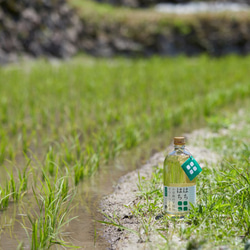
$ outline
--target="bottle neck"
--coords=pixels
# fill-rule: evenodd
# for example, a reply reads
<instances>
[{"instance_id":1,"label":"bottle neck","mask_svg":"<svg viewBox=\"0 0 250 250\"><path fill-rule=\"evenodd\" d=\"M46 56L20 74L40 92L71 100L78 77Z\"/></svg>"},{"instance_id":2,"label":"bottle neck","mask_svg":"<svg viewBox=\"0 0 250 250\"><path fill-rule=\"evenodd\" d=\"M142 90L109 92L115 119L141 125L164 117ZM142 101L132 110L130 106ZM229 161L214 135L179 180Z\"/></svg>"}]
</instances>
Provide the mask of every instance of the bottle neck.
<instances>
[{"instance_id":1,"label":"bottle neck","mask_svg":"<svg viewBox=\"0 0 250 250\"><path fill-rule=\"evenodd\" d=\"M177 150L184 150L185 149L185 145L174 145L175 152Z\"/></svg>"}]
</instances>

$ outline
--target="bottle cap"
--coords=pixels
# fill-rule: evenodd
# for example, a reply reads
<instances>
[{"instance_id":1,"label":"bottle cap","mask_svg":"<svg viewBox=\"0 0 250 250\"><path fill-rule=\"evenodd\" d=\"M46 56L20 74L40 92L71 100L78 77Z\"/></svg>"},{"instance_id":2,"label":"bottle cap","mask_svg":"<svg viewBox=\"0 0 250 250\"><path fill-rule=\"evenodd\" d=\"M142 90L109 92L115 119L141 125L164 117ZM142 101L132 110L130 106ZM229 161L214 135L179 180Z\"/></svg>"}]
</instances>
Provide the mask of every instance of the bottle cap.
<instances>
[{"instance_id":1,"label":"bottle cap","mask_svg":"<svg viewBox=\"0 0 250 250\"><path fill-rule=\"evenodd\" d=\"M174 145L185 145L185 137L174 137Z\"/></svg>"}]
</instances>

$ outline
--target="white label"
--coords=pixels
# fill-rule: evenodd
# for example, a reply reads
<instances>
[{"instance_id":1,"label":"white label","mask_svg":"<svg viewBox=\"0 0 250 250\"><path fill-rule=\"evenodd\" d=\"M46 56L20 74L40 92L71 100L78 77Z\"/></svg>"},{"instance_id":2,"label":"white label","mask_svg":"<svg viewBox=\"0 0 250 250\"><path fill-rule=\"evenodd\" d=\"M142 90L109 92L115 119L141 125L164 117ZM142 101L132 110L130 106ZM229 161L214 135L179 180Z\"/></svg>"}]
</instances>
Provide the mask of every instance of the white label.
<instances>
[{"instance_id":1,"label":"white label","mask_svg":"<svg viewBox=\"0 0 250 250\"><path fill-rule=\"evenodd\" d=\"M194 206L196 202L196 185L189 187L174 187L164 186L164 210L168 213L176 213L185 212L189 211L191 207L190 203L192 203Z\"/></svg>"}]
</instances>

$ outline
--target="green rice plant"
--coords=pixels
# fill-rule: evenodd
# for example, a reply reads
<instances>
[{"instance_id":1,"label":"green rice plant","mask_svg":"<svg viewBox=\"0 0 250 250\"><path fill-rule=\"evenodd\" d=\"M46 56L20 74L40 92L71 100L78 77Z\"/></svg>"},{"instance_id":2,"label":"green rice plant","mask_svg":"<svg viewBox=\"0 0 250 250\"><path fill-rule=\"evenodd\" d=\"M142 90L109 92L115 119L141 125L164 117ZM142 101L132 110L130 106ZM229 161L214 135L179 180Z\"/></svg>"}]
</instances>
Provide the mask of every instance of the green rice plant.
<instances>
[{"instance_id":1,"label":"green rice plant","mask_svg":"<svg viewBox=\"0 0 250 250\"><path fill-rule=\"evenodd\" d=\"M71 163L75 162L76 159L76 155L74 153L73 147L69 147L69 145L63 144L62 147L64 151L64 157L63 157L65 162L70 163Z\"/></svg>"},{"instance_id":2,"label":"green rice plant","mask_svg":"<svg viewBox=\"0 0 250 250\"><path fill-rule=\"evenodd\" d=\"M8 182L5 187L2 187L0 184L0 210L3 210L7 208L9 204L9 200L11 195L12 195L11 190L10 192Z\"/></svg>"},{"instance_id":3,"label":"green rice plant","mask_svg":"<svg viewBox=\"0 0 250 250\"><path fill-rule=\"evenodd\" d=\"M27 172L30 161L29 161L24 169L20 170L21 169L17 169L18 179L14 177L13 169L11 172L5 171L8 173L9 179L7 182L8 190L10 190L13 201L17 202L20 198L22 198L25 193L27 192L28 186L28 174Z\"/></svg>"},{"instance_id":4,"label":"green rice plant","mask_svg":"<svg viewBox=\"0 0 250 250\"><path fill-rule=\"evenodd\" d=\"M2 133L1 136L0 152L0 164L3 164L6 156L7 142L7 141L6 137L4 133Z\"/></svg>"},{"instance_id":5,"label":"green rice plant","mask_svg":"<svg viewBox=\"0 0 250 250\"><path fill-rule=\"evenodd\" d=\"M75 182L74 180L75 185L78 185L81 180L83 180L83 179L85 175L84 172L85 174L85 165L80 162L76 162L78 163L74 166L74 178Z\"/></svg>"},{"instance_id":6,"label":"green rice plant","mask_svg":"<svg viewBox=\"0 0 250 250\"><path fill-rule=\"evenodd\" d=\"M55 157L55 153L54 155L53 149L51 146L48 151L48 152L45 157L45 161L44 168L46 169L46 173L48 173L52 176L54 175L56 166L55 159L56 161Z\"/></svg>"},{"instance_id":7,"label":"green rice plant","mask_svg":"<svg viewBox=\"0 0 250 250\"><path fill-rule=\"evenodd\" d=\"M50 180L48 176L44 173L43 175L45 178L44 182L41 182L42 186L41 194L37 192L33 188L33 194L35 198L38 209L34 211L33 215L29 214L28 217L31 226L29 228L23 224L23 226L27 234L30 239L31 245L31 249L50 249L52 246L57 245L65 247L76 248L78 247L71 245L63 240L61 233L63 228L71 221L77 217L67 218L71 210L71 205L74 195L74 193L69 192L68 178L67 176L60 178L57 177L58 171L57 167L55 178Z\"/></svg>"},{"instance_id":8,"label":"green rice plant","mask_svg":"<svg viewBox=\"0 0 250 250\"><path fill-rule=\"evenodd\" d=\"M10 200L14 202L18 202L24 196L28 189L28 181L29 173L28 168L30 163L30 159L26 165L24 169L16 169L16 170L18 177L17 179L15 175L14 176L13 170L10 172L6 170L8 174L9 179L6 182L5 186L0 185L0 209L5 209L8 207L9 203Z\"/></svg>"},{"instance_id":9,"label":"green rice plant","mask_svg":"<svg viewBox=\"0 0 250 250\"><path fill-rule=\"evenodd\" d=\"M86 177L88 177L92 175L98 170L100 163L100 156L92 151L92 148L88 148L88 155L84 158L79 161L78 160L74 166L74 177L75 181L74 182L76 186L81 180L82 180Z\"/></svg>"},{"instance_id":10,"label":"green rice plant","mask_svg":"<svg viewBox=\"0 0 250 250\"><path fill-rule=\"evenodd\" d=\"M80 139L80 135L74 135L74 143L75 141L74 147L76 154L76 158L79 159L80 159L82 150Z\"/></svg>"},{"instance_id":11,"label":"green rice plant","mask_svg":"<svg viewBox=\"0 0 250 250\"><path fill-rule=\"evenodd\" d=\"M147 60L138 59L132 60L117 58L111 60L90 58L86 56L82 56L55 66L44 61L38 61L32 65L27 62L23 68L16 66L8 66L0 69L1 78L0 89L4 105L0 107L0 111L7 113L8 123L2 123L0 127L1 140L0 151L0 163L6 160L14 162L21 159L23 151L35 158L34 165L36 170L41 161L46 173L53 176L57 165L63 170L67 167L73 169L78 161L84 166L84 171L80 170L79 175L88 176L96 172L100 164L107 164L127 150L132 150L139 147L148 140L160 138L164 132L178 128L187 130L204 124L205 119L221 110L242 104L246 101L249 94L249 83L248 78L249 58L241 58L234 56L218 59L212 59L205 56L187 59L183 57L170 58L161 58L153 57ZM236 66L240 66L237 73L233 73ZM3 84L6 80L10 84ZM162 145L167 143L167 138ZM15 82L15 88L11 87Z\"/></svg>"}]
</instances>

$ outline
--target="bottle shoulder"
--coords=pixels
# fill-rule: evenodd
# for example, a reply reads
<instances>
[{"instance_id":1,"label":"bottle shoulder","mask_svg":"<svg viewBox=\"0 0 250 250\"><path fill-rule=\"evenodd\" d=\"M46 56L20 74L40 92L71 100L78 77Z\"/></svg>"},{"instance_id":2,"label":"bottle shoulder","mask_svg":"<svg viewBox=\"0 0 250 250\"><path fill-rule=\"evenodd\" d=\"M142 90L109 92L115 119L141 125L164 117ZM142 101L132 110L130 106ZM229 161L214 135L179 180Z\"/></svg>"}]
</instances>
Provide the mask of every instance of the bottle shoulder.
<instances>
[{"instance_id":1,"label":"bottle shoulder","mask_svg":"<svg viewBox=\"0 0 250 250\"><path fill-rule=\"evenodd\" d=\"M166 156L169 157L167 156L181 155L191 155L191 153L186 150L175 150L171 152Z\"/></svg>"},{"instance_id":2,"label":"bottle shoulder","mask_svg":"<svg viewBox=\"0 0 250 250\"><path fill-rule=\"evenodd\" d=\"M170 162L179 162L183 163L184 162L191 156L190 152L189 152L185 150L175 150L171 152L165 157L164 161L164 165L166 165Z\"/></svg>"}]
</instances>

